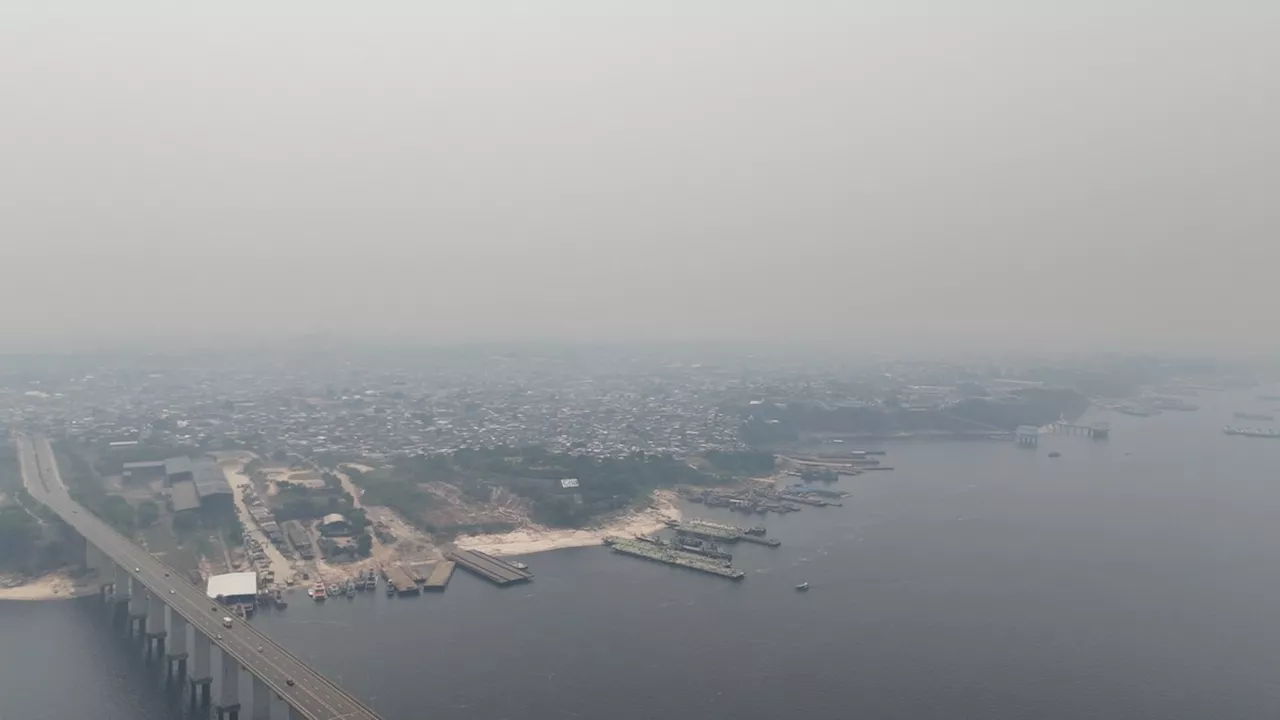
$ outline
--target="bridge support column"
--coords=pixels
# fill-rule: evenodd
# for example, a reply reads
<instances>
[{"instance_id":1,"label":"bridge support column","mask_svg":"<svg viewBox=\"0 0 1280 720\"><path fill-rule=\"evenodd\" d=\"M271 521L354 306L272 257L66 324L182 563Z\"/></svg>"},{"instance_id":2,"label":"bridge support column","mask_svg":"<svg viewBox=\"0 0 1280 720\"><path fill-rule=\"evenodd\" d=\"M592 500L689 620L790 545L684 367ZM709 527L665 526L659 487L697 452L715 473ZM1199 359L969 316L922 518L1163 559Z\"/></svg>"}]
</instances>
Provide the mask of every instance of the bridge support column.
<instances>
[{"instance_id":1,"label":"bridge support column","mask_svg":"<svg viewBox=\"0 0 1280 720\"><path fill-rule=\"evenodd\" d=\"M165 605L165 625L167 642L166 663L166 685L181 681L185 674L188 655L188 622L170 606Z\"/></svg>"},{"instance_id":2,"label":"bridge support column","mask_svg":"<svg viewBox=\"0 0 1280 720\"><path fill-rule=\"evenodd\" d=\"M127 603L130 599L131 579L127 571L121 565L115 564L113 574L113 599L119 602L123 602Z\"/></svg>"},{"instance_id":3,"label":"bridge support column","mask_svg":"<svg viewBox=\"0 0 1280 720\"><path fill-rule=\"evenodd\" d=\"M113 580L114 568L112 563L99 548L86 540L85 545L85 568L94 574L97 580L100 592Z\"/></svg>"},{"instance_id":4,"label":"bridge support column","mask_svg":"<svg viewBox=\"0 0 1280 720\"><path fill-rule=\"evenodd\" d=\"M272 720L271 702L275 694L267 684L255 675L252 679L251 708L251 720Z\"/></svg>"},{"instance_id":5,"label":"bridge support column","mask_svg":"<svg viewBox=\"0 0 1280 720\"><path fill-rule=\"evenodd\" d=\"M212 644L209 637L198 629L192 627L192 645L189 681L191 685L191 704L193 711L197 704L198 697L200 707L208 707L211 699L211 687L213 679L212 670Z\"/></svg>"},{"instance_id":6,"label":"bridge support column","mask_svg":"<svg viewBox=\"0 0 1280 720\"><path fill-rule=\"evenodd\" d=\"M166 616L167 604L157 595L149 593L145 629L145 640L147 644L147 653L149 657L153 656L158 659L162 657L167 633Z\"/></svg>"},{"instance_id":7,"label":"bridge support column","mask_svg":"<svg viewBox=\"0 0 1280 720\"><path fill-rule=\"evenodd\" d=\"M217 690L217 697L214 705L217 720L239 720L239 712L241 708L241 695L239 686L241 671L240 663L228 654L220 651L220 673L218 674L219 686Z\"/></svg>"},{"instance_id":8,"label":"bridge support column","mask_svg":"<svg viewBox=\"0 0 1280 720\"><path fill-rule=\"evenodd\" d=\"M270 694L270 707L269 720L291 720L301 715L295 715L293 709L284 698L267 689ZM257 688L255 684L255 695L256 697Z\"/></svg>"},{"instance_id":9,"label":"bridge support column","mask_svg":"<svg viewBox=\"0 0 1280 720\"><path fill-rule=\"evenodd\" d=\"M141 583L130 577L130 596L128 610L130 625L130 636L134 635L134 628L136 625L138 637L145 638L147 611L150 600L148 591Z\"/></svg>"}]
</instances>

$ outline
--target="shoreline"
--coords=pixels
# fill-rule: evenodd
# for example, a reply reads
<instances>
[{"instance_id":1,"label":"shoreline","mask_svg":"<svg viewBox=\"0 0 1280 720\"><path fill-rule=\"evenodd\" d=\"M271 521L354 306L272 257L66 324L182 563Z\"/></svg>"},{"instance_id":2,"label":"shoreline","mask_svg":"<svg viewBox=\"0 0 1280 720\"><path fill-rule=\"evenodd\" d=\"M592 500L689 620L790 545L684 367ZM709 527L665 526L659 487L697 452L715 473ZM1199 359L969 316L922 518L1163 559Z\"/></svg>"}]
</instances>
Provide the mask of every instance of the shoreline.
<instances>
[{"instance_id":1,"label":"shoreline","mask_svg":"<svg viewBox=\"0 0 1280 720\"><path fill-rule=\"evenodd\" d=\"M505 533L460 536L453 541L456 548L462 550L477 550L495 556L525 555L562 549L602 545L605 536L647 534L666 528L666 520L680 520L682 516L676 492L669 490L659 490L654 493L650 507L615 519L599 527L586 529L562 530L533 525Z\"/></svg>"},{"instance_id":2,"label":"shoreline","mask_svg":"<svg viewBox=\"0 0 1280 720\"><path fill-rule=\"evenodd\" d=\"M72 599L96 594L97 590L90 586L78 584L67 571L56 571L44 575L28 579L24 582L10 587L0 587L0 601L43 601Z\"/></svg>"}]
</instances>

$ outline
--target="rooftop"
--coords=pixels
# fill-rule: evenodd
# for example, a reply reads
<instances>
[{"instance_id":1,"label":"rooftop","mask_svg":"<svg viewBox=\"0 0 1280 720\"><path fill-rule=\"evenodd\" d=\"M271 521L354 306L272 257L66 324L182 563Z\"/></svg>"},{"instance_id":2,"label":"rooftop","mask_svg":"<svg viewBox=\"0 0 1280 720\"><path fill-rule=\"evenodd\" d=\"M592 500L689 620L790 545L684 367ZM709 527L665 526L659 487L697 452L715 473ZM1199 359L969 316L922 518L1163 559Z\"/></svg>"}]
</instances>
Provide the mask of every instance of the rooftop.
<instances>
[{"instance_id":1,"label":"rooftop","mask_svg":"<svg viewBox=\"0 0 1280 720\"><path fill-rule=\"evenodd\" d=\"M233 492L221 468L211 461L202 461L194 465L194 483L201 498L215 495L228 495Z\"/></svg>"},{"instance_id":2,"label":"rooftop","mask_svg":"<svg viewBox=\"0 0 1280 720\"><path fill-rule=\"evenodd\" d=\"M171 458L164 460L165 469L167 475L172 475L180 473L192 471L192 463L190 458L185 456Z\"/></svg>"},{"instance_id":3,"label":"rooftop","mask_svg":"<svg viewBox=\"0 0 1280 720\"><path fill-rule=\"evenodd\" d=\"M185 480L172 483L171 491L171 501L174 512L179 512L196 509L200 508L200 501L194 481Z\"/></svg>"},{"instance_id":4,"label":"rooftop","mask_svg":"<svg viewBox=\"0 0 1280 720\"><path fill-rule=\"evenodd\" d=\"M257 575L253 572L241 572L210 576L207 586L207 594L208 598L243 596L257 596Z\"/></svg>"}]
</instances>

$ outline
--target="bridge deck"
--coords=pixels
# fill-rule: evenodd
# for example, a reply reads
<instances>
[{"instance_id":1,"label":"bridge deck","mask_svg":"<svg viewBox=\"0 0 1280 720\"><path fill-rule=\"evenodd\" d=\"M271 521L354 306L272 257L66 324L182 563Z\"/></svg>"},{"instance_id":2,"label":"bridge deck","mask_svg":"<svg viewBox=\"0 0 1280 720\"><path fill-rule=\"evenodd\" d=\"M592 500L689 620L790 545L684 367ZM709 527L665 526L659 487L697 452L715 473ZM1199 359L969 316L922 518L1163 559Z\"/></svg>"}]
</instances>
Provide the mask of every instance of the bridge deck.
<instances>
[{"instance_id":1,"label":"bridge deck","mask_svg":"<svg viewBox=\"0 0 1280 720\"><path fill-rule=\"evenodd\" d=\"M145 586L151 595L171 607L199 632L208 636L212 643L261 680L300 714L310 720L377 720L378 715L247 622L237 619L231 628L224 628L221 621L226 612L207 598L203 590L189 583L181 573L165 565L71 499L58 473L52 450L46 439L20 437L18 443L24 482L32 496L46 505L107 556Z\"/></svg>"}]
</instances>

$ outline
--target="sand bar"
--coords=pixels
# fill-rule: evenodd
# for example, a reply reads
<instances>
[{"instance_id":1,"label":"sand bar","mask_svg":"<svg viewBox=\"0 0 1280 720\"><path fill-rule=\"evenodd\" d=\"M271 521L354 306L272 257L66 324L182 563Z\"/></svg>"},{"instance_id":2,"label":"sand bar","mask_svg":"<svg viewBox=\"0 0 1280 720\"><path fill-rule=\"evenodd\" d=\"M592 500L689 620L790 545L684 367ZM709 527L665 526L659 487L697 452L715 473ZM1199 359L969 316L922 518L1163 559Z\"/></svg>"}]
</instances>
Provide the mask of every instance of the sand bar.
<instances>
[{"instance_id":1,"label":"sand bar","mask_svg":"<svg viewBox=\"0 0 1280 720\"><path fill-rule=\"evenodd\" d=\"M496 556L522 555L561 549L599 545L607 535L631 537L637 534L648 534L663 529L667 520L678 520L682 517L675 492L665 490L655 492L652 505L647 509L626 515L595 528L570 530L551 529L534 524L508 533L460 536L454 541L457 549L476 550Z\"/></svg>"}]
</instances>

